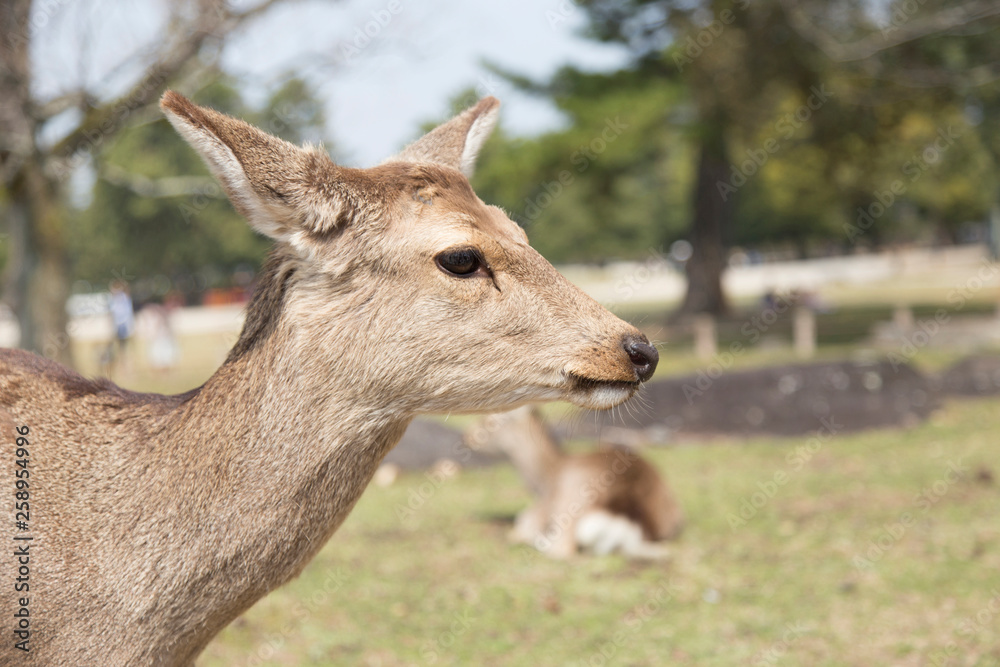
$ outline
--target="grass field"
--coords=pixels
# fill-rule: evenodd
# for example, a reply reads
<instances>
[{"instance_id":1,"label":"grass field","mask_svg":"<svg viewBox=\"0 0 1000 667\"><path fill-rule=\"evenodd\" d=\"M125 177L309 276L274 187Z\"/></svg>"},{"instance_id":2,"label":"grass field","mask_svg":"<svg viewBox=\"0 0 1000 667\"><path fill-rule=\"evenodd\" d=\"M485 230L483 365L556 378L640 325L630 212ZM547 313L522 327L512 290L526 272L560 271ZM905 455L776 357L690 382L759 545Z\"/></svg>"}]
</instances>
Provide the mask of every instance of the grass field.
<instances>
[{"instance_id":1,"label":"grass field","mask_svg":"<svg viewBox=\"0 0 1000 667\"><path fill-rule=\"evenodd\" d=\"M1000 456L1000 401L951 402L929 422L911 430L837 436L822 442L808 439L704 442L648 452L672 483L688 515L688 526L668 563L635 563L615 557L553 562L531 550L506 544L507 519L527 504L528 498L509 466L464 472L446 481L415 472L388 488L370 487L345 525L298 579L258 603L211 644L198 664L209 666L256 665L989 665L1000 664L1000 493L994 477Z\"/></svg>"}]
</instances>

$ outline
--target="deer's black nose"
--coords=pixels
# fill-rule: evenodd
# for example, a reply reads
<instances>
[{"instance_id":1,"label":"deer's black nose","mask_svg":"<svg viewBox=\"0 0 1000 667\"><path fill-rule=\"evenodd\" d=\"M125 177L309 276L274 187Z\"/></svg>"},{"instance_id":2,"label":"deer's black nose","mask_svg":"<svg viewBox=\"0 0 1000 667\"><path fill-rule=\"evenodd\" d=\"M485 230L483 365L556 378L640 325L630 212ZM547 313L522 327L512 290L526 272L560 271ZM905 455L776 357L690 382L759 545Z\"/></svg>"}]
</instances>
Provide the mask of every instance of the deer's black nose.
<instances>
[{"instance_id":1,"label":"deer's black nose","mask_svg":"<svg viewBox=\"0 0 1000 667\"><path fill-rule=\"evenodd\" d=\"M639 381L645 382L653 375L659 359L657 350L648 341L645 336L626 336L623 342L623 347L635 369Z\"/></svg>"}]
</instances>

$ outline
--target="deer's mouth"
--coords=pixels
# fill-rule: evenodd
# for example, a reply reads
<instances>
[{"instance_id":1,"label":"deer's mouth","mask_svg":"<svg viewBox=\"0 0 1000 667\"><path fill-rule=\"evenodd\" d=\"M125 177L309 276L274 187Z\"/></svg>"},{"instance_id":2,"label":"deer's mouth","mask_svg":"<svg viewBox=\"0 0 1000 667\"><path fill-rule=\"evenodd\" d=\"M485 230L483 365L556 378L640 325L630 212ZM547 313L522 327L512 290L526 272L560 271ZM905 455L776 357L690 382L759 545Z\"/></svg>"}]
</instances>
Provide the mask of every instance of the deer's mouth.
<instances>
[{"instance_id":1,"label":"deer's mouth","mask_svg":"<svg viewBox=\"0 0 1000 667\"><path fill-rule=\"evenodd\" d=\"M619 405L633 396L639 390L640 381L604 380L581 376L571 373L566 373L570 386L570 391L568 400L578 406L590 409L607 409Z\"/></svg>"}]
</instances>

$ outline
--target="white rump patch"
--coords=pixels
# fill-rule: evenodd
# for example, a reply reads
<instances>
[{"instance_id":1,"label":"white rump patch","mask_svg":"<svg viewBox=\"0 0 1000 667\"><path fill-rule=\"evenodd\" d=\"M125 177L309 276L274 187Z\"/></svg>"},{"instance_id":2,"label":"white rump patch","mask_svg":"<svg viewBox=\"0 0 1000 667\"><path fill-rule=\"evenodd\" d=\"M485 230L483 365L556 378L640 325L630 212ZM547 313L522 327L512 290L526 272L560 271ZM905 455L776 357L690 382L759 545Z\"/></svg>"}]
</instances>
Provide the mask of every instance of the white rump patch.
<instances>
[{"instance_id":1,"label":"white rump patch","mask_svg":"<svg viewBox=\"0 0 1000 667\"><path fill-rule=\"evenodd\" d=\"M626 517L601 510L594 510L582 516L578 521L576 527L576 540L581 549L599 556L619 552L627 556L640 558L659 559L666 557L670 554L664 545L645 540L641 526Z\"/></svg>"}]
</instances>

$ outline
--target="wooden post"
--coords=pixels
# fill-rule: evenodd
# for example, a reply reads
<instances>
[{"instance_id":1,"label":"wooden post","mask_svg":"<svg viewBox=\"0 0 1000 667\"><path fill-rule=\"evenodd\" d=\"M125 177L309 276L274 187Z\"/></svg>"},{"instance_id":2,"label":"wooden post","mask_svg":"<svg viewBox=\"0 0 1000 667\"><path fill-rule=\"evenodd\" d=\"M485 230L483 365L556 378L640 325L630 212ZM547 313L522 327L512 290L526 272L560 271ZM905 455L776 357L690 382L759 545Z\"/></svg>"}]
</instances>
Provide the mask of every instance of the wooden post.
<instances>
[{"instance_id":1,"label":"wooden post","mask_svg":"<svg viewBox=\"0 0 1000 667\"><path fill-rule=\"evenodd\" d=\"M694 316L693 326L694 330L694 342L695 354L698 359L704 360L708 360L715 356L717 352L717 337L715 320L713 316L709 314L699 314Z\"/></svg>"},{"instance_id":2,"label":"wooden post","mask_svg":"<svg viewBox=\"0 0 1000 667\"><path fill-rule=\"evenodd\" d=\"M816 339L817 334L815 313L809 308L800 307L795 310L793 325L793 336L794 346L797 356L804 359L812 358L815 354L817 343Z\"/></svg>"}]
</instances>

